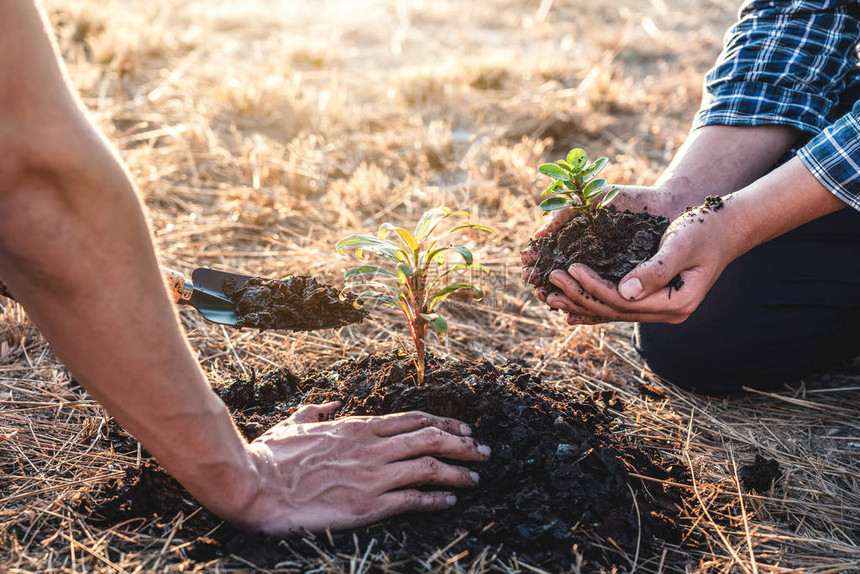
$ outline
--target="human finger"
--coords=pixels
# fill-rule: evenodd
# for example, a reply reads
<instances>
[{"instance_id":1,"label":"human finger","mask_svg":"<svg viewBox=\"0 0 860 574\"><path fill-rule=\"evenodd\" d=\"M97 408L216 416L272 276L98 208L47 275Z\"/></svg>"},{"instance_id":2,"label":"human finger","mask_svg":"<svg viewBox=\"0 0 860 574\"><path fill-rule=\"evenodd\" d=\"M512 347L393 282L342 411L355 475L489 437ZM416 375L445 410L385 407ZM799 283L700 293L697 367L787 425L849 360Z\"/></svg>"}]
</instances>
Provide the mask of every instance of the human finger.
<instances>
[{"instance_id":1,"label":"human finger","mask_svg":"<svg viewBox=\"0 0 860 574\"><path fill-rule=\"evenodd\" d=\"M320 422L330 415L335 413L341 406L341 401L333 401L321 404L311 404L300 407L287 421L293 424L300 424Z\"/></svg>"},{"instance_id":2,"label":"human finger","mask_svg":"<svg viewBox=\"0 0 860 574\"><path fill-rule=\"evenodd\" d=\"M671 242L665 242L653 257L643 262L619 281L618 291L621 296L630 301L635 301L643 299L665 288L681 273L691 267L689 263L679 250L675 249Z\"/></svg>"},{"instance_id":3,"label":"human finger","mask_svg":"<svg viewBox=\"0 0 860 574\"><path fill-rule=\"evenodd\" d=\"M533 236L534 239L539 239L544 237L550 233L554 233L563 227L566 223L572 219L576 212L576 210L569 208L565 208L559 210L553 211L549 216L547 221L537 230Z\"/></svg>"},{"instance_id":4,"label":"human finger","mask_svg":"<svg viewBox=\"0 0 860 574\"><path fill-rule=\"evenodd\" d=\"M391 463L385 466L384 471L388 480L386 486L388 490L426 485L454 488L469 488L477 486L480 480L478 473L468 468L445 463L434 457L426 456L415 459Z\"/></svg>"},{"instance_id":5,"label":"human finger","mask_svg":"<svg viewBox=\"0 0 860 574\"><path fill-rule=\"evenodd\" d=\"M522 272L522 278L525 283L534 285L538 283L539 279L539 275L536 267L530 266L524 268Z\"/></svg>"},{"instance_id":6,"label":"human finger","mask_svg":"<svg viewBox=\"0 0 860 574\"><path fill-rule=\"evenodd\" d=\"M586 293L583 287L579 281L569 273L564 270L558 269L550 272L549 279L552 284L560 290L560 294L570 301L576 301L576 297L585 295ZM551 297L551 293L547 298L548 304Z\"/></svg>"},{"instance_id":7,"label":"human finger","mask_svg":"<svg viewBox=\"0 0 860 574\"><path fill-rule=\"evenodd\" d=\"M387 447L390 460L401 460L425 456L434 456L465 461L483 461L488 459L491 452L489 446L480 444L472 438L453 435L434 427L429 427L390 437Z\"/></svg>"},{"instance_id":8,"label":"human finger","mask_svg":"<svg viewBox=\"0 0 860 574\"><path fill-rule=\"evenodd\" d=\"M562 293L556 292L552 292L546 298L546 302L549 307L555 310L559 310L566 313L571 313L583 315L589 314L588 309L579 305L573 300Z\"/></svg>"},{"instance_id":9,"label":"human finger","mask_svg":"<svg viewBox=\"0 0 860 574\"><path fill-rule=\"evenodd\" d=\"M442 491L432 491L428 492L411 489L393 491L382 494L379 498L381 518L399 514L418 512L430 512L444 510L453 506L457 503L457 497L452 492Z\"/></svg>"},{"instance_id":10,"label":"human finger","mask_svg":"<svg viewBox=\"0 0 860 574\"><path fill-rule=\"evenodd\" d=\"M419 411L411 411L380 416L372 419L372 427L377 436L388 437L432 427L450 434L458 436L469 436L472 431L468 424L455 419L437 416Z\"/></svg>"},{"instance_id":11,"label":"human finger","mask_svg":"<svg viewBox=\"0 0 860 574\"><path fill-rule=\"evenodd\" d=\"M696 287L703 279L697 270L682 271L680 275L685 283L691 286L680 291L670 286L665 286L660 290L635 301L630 301L622 296L615 285L601 278L592 269L576 264L570 268L570 273L583 287L586 294L571 298L577 303L589 310L593 314L597 314L608 309L615 312L639 316L656 315L662 317L689 315L695 307L693 300L699 291ZM626 318L618 320L630 320Z\"/></svg>"},{"instance_id":12,"label":"human finger","mask_svg":"<svg viewBox=\"0 0 860 574\"><path fill-rule=\"evenodd\" d=\"M540 258L540 254L533 247L528 247L521 252L521 260L524 266L531 266L535 264Z\"/></svg>"},{"instance_id":13,"label":"human finger","mask_svg":"<svg viewBox=\"0 0 860 574\"><path fill-rule=\"evenodd\" d=\"M607 319L603 319L593 316L585 314L579 314L569 313L566 320L568 324L572 326L579 325L593 325L601 323L607 322Z\"/></svg>"}]
</instances>

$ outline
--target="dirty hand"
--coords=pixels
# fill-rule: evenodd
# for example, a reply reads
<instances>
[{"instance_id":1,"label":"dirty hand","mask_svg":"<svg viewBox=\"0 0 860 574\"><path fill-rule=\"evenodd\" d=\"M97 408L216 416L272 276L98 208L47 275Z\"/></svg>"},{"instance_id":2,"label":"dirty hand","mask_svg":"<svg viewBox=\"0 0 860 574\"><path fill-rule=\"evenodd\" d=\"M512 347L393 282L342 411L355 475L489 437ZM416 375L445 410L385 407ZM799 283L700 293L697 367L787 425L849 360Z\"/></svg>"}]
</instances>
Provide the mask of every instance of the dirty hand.
<instances>
[{"instance_id":1,"label":"dirty hand","mask_svg":"<svg viewBox=\"0 0 860 574\"><path fill-rule=\"evenodd\" d=\"M254 494L239 516L232 517L232 521L246 527L273 533L283 533L304 529L316 531L328 528L341 529L368 524L398 513L446 509L456 503L456 496L447 489L473 487L478 484L478 475L467 468L443 462L439 459L479 462L489 459L489 448L469 438L470 428L462 422L415 411L376 417L352 417L320 422L340 407L339 403L304 406L290 418L269 430L249 445L259 479ZM441 490L417 490L419 486L439 486Z\"/></svg>"},{"instance_id":2,"label":"dirty hand","mask_svg":"<svg viewBox=\"0 0 860 574\"><path fill-rule=\"evenodd\" d=\"M646 212L657 215L661 215L673 219L687 206L681 206L683 199L681 193L666 186L611 186L618 187L620 192L612 204L620 211L629 210L635 212ZM534 233L533 238L538 239L559 230L577 214L575 209L561 209L550 213L545 223ZM535 250L528 248L522 252L523 274L523 279L526 283L535 284L538 280L537 275L533 266L539 256ZM541 301L546 301L546 293L543 289L539 289L535 292Z\"/></svg>"},{"instance_id":3,"label":"dirty hand","mask_svg":"<svg viewBox=\"0 0 860 574\"><path fill-rule=\"evenodd\" d=\"M680 323L687 319L698 306L726 266L749 247L744 240L745 235L731 216L727 201L727 209L718 213L702 207L685 213L672 222L663 237L659 250L655 256L639 265L616 285L599 277L594 271L581 264L575 264L568 270L555 270L549 280L563 292L550 294L545 298L548 306L568 313L568 324L591 324L616 321ZM668 285L678 274L684 282L679 290Z\"/></svg>"}]
</instances>

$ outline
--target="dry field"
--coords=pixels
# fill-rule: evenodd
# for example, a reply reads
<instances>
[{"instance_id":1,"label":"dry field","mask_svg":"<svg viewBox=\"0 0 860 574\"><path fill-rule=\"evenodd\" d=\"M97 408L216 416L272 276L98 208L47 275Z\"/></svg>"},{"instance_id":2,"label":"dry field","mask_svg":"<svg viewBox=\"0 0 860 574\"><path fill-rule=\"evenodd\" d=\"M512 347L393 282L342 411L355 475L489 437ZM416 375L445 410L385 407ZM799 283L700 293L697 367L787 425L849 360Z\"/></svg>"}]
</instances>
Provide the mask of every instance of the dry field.
<instances>
[{"instance_id":1,"label":"dry field","mask_svg":"<svg viewBox=\"0 0 860 574\"><path fill-rule=\"evenodd\" d=\"M519 251L541 220L535 203L542 182L534 167L576 145L610 157L609 178L616 183L651 183L683 140L701 94L701 78L718 52L722 35L738 7L730 0L620 0L610 3L539 0L219 0L45 0L71 77L92 115L126 161L140 189L164 264L187 272L200 265L266 276L311 273L336 284L349 262L333 255L333 245L343 235L377 228L383 221L410 223L426 208L442 204L471 211L473 219L498 229L501 239L478 250L493 265L484 303L450 311L451 338L433 351L461 358L524 359L547 380L588 389L616 389L628 403L621 428L643 444L659 445L665 460L688 467L695 477L687 527L707 542L697 549L666 546L653 555L619 557L622 570L711 572L860 571L860 376L840 372L774 394L715 401L667 389L667 399L650 399L638 391L642 382L656 381L635 356L626 325L571 328L535 300L519 280ZM0 301L0 570L10 572L138 572L182 568L183 539L151 536L139 522L101 530L74 511L81 489L108 480L137 459L104 448L107 414L75 384L17 305ZM405 334L396 316L380 310L364 325L315 334L232 332L205 323L190 310L181 313L189 338L214 385L238 372L287 366L298 372L343 358L398 347ZM779 460L786 476L769 495L749 495L738 487L737 468L758 453ZM367 572L376 558L358 553L283 566L289 571ZM439 572L532 571L525 564L475 564L442 556L427 563ZM242 570L237 561L196 566L207 571Z\"/></svg>"}]
</instances>

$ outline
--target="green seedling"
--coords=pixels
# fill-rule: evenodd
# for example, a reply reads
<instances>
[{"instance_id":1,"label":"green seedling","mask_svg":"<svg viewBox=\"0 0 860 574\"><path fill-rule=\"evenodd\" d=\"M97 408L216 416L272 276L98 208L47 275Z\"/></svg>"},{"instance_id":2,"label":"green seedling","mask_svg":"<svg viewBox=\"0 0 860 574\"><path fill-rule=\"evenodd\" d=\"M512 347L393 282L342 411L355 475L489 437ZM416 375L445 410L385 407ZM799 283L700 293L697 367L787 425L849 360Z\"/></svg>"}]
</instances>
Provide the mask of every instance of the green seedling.
<instances>
[{"instance_id":1,"label":"green seedling","mask_svg":"<svg viewBox=\"0 0 860 574\"><path fill-rule=\"evenodd\" d=\"M462 223L470 217L466 211L453 212L444 206L424 212L413 231L387 223L381 225L376 235L351 235L341 240L336 247L338 253L343 254L350 249L355 249L355 256L361 259L367 253L386 260L384 265L359 265L346 271L344 277L347 288L357 295L360 301L376 301L400 309L405 317L415 349L414 360L417 372L417 385L423 384L425 371L425 341L428 328L432 327L441 341L445 339L448 329L447 320L436 309L439 304L456 292L463 290L474 290L476 299L483 298L483 291L468 282L448 282L452 275L473 269L489 275L488 269L474 261L472 253L467 247L450 243L452 237L466 230L478 230L491 233L496 232L486 226ZM461 224L439 232L440 224L461 217ZM458 262L448 267L448 255L454 255Z\"/></svg>"},{"instance_id":2,"label":"green seedling","mask_svg":"<svg viewBox=\"0 0 860 574\"><path fill-rule=\"evenodd\" d=\"M537 170L555 180L542 192L541 197L552 194L554 195L542 201L540 207L545 213L569 207L580 211L586 215L589 219L593 219L597 212L611 203L619 193L618 187L607 190L607 180L596 177L607 163L607 158L602 157L594 161L590 166L586 167L588 159L586 152L581 149L573 149L568 154L566 160L560 160L556 163L541 164Z\"/></svg>"}]
</instances>

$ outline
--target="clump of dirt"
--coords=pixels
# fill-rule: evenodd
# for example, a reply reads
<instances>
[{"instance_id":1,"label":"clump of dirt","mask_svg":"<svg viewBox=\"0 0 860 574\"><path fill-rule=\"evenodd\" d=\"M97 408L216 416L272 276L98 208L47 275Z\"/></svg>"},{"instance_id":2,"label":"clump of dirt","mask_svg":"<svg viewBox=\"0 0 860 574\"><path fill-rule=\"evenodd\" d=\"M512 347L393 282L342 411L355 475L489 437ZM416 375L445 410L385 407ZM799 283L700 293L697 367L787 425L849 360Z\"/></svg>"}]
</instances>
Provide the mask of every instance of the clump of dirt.
<instances>
[{"instance_id":1,"label":"clump of dirt","mask_svg":"<svg viewBox=\"0 0 860 574\"><path fill-rule=\"evenodd\" d=\"M781 477L782 473L778 461L764 458L760 454L756 454L755 461L752 463L741 467L738 472L742 483L747 490L752 490L758 493L763 494L767 493L770 489L773 483Z\"/></svg>"},{"instance_id":2,"label":"clump of dirt","mask_svg":"<svg viewBox=\"0 0 860 574\"><path fill-rule=\"evenodd\" d=\"M530 242L527 248L537 252L540 256L534 266L539 286L552 293L560 290L548 280L550 273L557 269L567 270L573 263L581 263L591 268L607 280L617 283L640 263L652 257L658 250L661 239L669 224L668 218L647 213L619 212L612 206L598 211L594 218L590 219L583 214L576 216L561 229L542 238ZM677 289L684 283L678 275L670 284Z\"/></svg>"},{"instance_id":3,"label":"clump of dirt","mask_svg":"<svg viewBox=\"0 0 860 574\"><path fill-rule=\"evenodd\" d=\"M338 415L377 415L416 409L469 422L475 438L493 448L491 460L471 466L481 474L481 487L458 492L458 504L448 511L392 518L368 527L315 537L313 545L327 552L350 554L371 544L387 564L403 563L403 571L422 570L420 561L459 538L447 551L451 556L466 552L470 560L488 548L503 561L511 558L552 571L570 570L580 555L592 564L630 566L616 549L646 560L658 540L680 543L683 534L678 519L682 493L668 484L686 481L684 468L664 466L657 451L650 452L631 443L620 430L616 415L625 406L610 392L587 394L550 388L518 362L496 367L485 361L472 364L428 360L426 385L415 387L411 358L403 353L338 362L331 370L312 372L300 379L285 369L238 379L219 391L250 440L291 412L301 403L340 400L344 405ZM188 517L175 537L190 541L188 557L203 561L231 553L262 568L299 556L316 557L318 552L302 536L280 537L236 531L225 524L213 532L218 520L191 500L178 484L152 463L130 470L87 507L94 519L112 524L133 518L158 516L164 529L180 510ZM642 481L630 473L652 477L666 482Z\"/></svg>"},{"instance_id":4,"label":"clump of dirt","mask_svg":"<svg viewBox=\"0 0 860 574\"><path fill-rule=\"evenodd\" d=\"M356 296L344 293L329 285L321 284L312 276L301 275L289 277L281 281L261 278L252 278L239 288L231 277L224 280L223 291L235 303L238 320L236 326L261 329L280 329L298 331L332 328L360 322L368 315L368 310L355 306Z\"/></svg>"}]
</instances>

